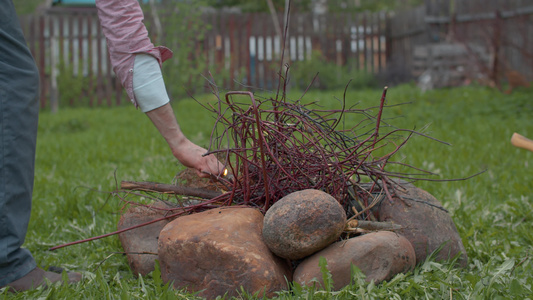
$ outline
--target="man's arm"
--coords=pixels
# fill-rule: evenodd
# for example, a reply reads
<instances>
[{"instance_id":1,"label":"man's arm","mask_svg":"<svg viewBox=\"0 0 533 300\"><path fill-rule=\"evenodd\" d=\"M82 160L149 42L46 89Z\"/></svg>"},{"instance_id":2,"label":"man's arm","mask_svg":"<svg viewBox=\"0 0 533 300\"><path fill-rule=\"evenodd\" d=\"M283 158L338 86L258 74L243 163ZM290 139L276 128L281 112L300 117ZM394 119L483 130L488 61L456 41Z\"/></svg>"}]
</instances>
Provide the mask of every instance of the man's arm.
<instances>
[{"instance_id":1,"label":"man's arm","mask_svg":"<svg viewBox=\"0 0 533 300\"><path fill-rule=\"evenodd\" d=\"M169 101L160 69L162 62L172 56L172 52L164 47L155 47L151 42L143 22L144 15L137 0L114 1L102 0L95 1L102 29L106 38L111 61L113 69L120 80L130 99L145 112L168 143L174 156L185 166L196 169L199 176L207 177L211 174L217 176L223 171L223 166L213 155L203 156L208 150L194 144L184 136L180 129Z\"/></svg>"},{"instance_id":2,"label":"man's arm","mask_svg":"<svg viewBox=\"0 0 533 300\"><path fill-rule=\"evenodd\" d=\"M175 117L173 110L169 103L153 110L146 112L147 115L165 139L170 147L173 154L183 165L190 168L195 168L195 169L199 177L208 177L212 175L216 176L221 175L224 169L223 165L218 161L214 155L202 156L207 150L193 143L185 137L180 128Z\"/></svg>"}]
</instances>

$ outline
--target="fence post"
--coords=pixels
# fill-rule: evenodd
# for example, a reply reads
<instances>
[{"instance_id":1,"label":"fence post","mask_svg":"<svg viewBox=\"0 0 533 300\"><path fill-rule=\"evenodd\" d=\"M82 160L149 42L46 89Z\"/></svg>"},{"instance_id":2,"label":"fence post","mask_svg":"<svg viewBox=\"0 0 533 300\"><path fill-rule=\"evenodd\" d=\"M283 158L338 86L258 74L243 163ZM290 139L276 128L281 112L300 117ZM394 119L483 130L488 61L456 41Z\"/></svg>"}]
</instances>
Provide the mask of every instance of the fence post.
<instances>
[{"instance_id":1,"label":"fence post","mask_svg":"<svg viewBox=\"0 0 533 300\"><path fill-rule=\"evenodd\" d=\"M392 17L390 13L388 11L385 16L385 58L387 62L391 62L392 54L392 42L391 21ZM389 65L388 63L386 64Z\"/></svg>"},{"instance_id":2,"label":"fence post","mask_svg":"<svg viewBox=\"0 0 533 300\"><path fill-rule=\"evenodd\" d=\"M498 69L499 61L500 50L501 36L501 29L502 21L501 23L502 18L500 10L495 10L495 19L493 23L493 31L492 44L494 55L491 68L491 72L490 77L500 90L499 73L499 67Z\"/></svg>"},{"instance_id":3,"label":"fence post","mask_svg":"<svg viewBox=\"0 0 533 300\"><path fill-rule=\"evenodd\" d=\"M57 113L59 105L58 102L58 83L57 85L58 68L57 66L58 62L55 56L59 57L58 43L55 28L55 19L51 17L49 19L49 27L50 55L50 97L50 107L52 113Z\"/></svg>"}]
</instances>

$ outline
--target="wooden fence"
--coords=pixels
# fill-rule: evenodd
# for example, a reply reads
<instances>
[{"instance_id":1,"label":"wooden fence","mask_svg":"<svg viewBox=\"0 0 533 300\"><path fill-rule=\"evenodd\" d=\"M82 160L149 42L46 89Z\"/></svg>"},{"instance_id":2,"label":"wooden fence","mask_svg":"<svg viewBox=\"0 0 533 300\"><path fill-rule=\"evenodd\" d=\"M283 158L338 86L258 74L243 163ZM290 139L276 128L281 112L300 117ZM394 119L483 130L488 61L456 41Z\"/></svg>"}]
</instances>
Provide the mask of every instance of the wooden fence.
<instances>
[{"instance_id":1,"label":"wooden fence","mask_svg":"<svg viewBox=\"0 0 533 300\"><path fill-rule=\"evenodd\" d=\"M94 10L74 9L68 14L44 14L22 17L21 22L30 49L37 64L40 74L41 89L40 94L40 103L42 108L49 106L54 110L58 107L59 93L75 88L80 92L68 98L68 102L61 105L76 105L83 101L91 105L121 105L123 91L111 68L105 39L101 30L99 22ZM79 87L73 87L72 84L79 85Z\"/></svg>"},{"instance_id":2,"label":"wooden fence","mask_svg":"<svg viewBox=\"0 0 533 300\"><path fill-rule=\"evenodd\" d=\"M291 16L290 23L288 30L289 35L285 45L285 59L288 64L312 59L313 52L320 53L330 62L342 66L349 65L351 70L359 70L376 74L384 71L386 67L386 13L353 15L345 14L315 16L309 13L301 13ZM276 31L270 14L219 14L207 17L213 28L206 37L205 44L206 55L212 58L209 62L211 67L227 64L226 68L230 69L230 73L241 68L246 69L245 84L262 88L272 89L278 80L278 73L283 46L280 38ZM227 83L229 88L239 88L238 84L231 80Z\"/></svg>"},{"instance_id":3,"label":"wooden fence","mask_svg":"<svg viewBox=\"0 0 533 300\"><path fill-rule=\"evenodd\" d=\"M388 83L401 82L413 79L414 51L416 47L430 43L458 43L481 46L492 56L490 71L497 74L507 69L517 70L533 81L533 5L526 1L496 0L454 0L452 6L450 0L427 0L424 6L392 13L331 14L319 15L300 13L291 15L288 40L285 46L285 57L288 64L311 59L313 51L321 53L327 60L340 66L348 66L350 70L363 70L369 73L378 74ZM23 17L21 21L28 43L38 65L41 77L41 108L58 109L58 99L62 99L61 105L119 105L126 101L124 93L110 66L105 42L94 8L54 9L45 14ZM203 39L203 44L198 51L203 51L208 63L207 69L212 71L225 70L230 76L223 84L226 89L242 89L246 86L273 89L277 84L282 44L270 14L246 14L214 13L203 16L212 28ZM78 94L69 95L68 90L77 85ZM165 45L164 37L159 43Z\"/></svg>"},{"instance_id":4,"label":"wooden fence","mask_svg":"<svg viewBox=\"0 0 533 300\"><path fill-rule=\"evenodd\" d=\"M50 107L57 110L58 100L65 101L64 90L80 84L81 92L74 95L60 105L76 105L80 103L92 105L118 105L126 101L124 93L110 66L104 37L101 31L94 8L77 8L73 9L55 9L46 14L20 18L27 40L41 73L41 108ZM219 13L203 16L212 28L205 37L201 48L207 60L209 71L224 69L231 77L224 82L224 89L242 89L246 86L269 89L273 89L277 85L281 54L283 48L280 38L277 34L270 14L241 14ZM362 70L372 73L380 73L386 69L386 13L351 15L346 14L314 16L310 14L296 14L290 17L289 35L285 47L285 63L291 63L311 59L313 51L318 51L330 61L342 66L350 64L352 70ZM237 77L237 70L244 70L244 76ZM160 44L166 45L163 39Z\"/></svg>"}]
</instances>

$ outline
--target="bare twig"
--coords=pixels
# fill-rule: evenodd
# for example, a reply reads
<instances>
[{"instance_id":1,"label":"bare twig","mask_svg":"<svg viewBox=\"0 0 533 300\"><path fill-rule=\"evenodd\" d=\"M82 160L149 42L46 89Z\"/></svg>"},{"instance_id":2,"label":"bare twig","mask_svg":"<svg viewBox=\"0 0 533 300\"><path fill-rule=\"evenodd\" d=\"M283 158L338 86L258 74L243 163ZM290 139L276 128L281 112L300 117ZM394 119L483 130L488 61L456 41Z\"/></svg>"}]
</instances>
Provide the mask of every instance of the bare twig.
<instances>
[{"instance_id":1,"label":"bare twig","mask_svg":"<svg viewBox=\"0 0 533 300\"><path fill-rule=\"evenodd\" d=\"M348 222L347 222L345 230L347 232L353 232L358 229L362 229L366 231L390 231L399 230L403 228L401 225L388 222L365 221L361 220L353 220Z\"/></svg>"},{"instance_id":2,"label":"bare twig","mask_svg":"<svg viewBox=\"0 0 533 300\"><path fill-rule=\"evenodd\" d=\"M189 187L159 183L149 182L122 181L120 188L126 190L153 191L163 193L176 194L197 197L205 199L211 199L222 195L221 192Z\"/></svg>"}]
</instances>

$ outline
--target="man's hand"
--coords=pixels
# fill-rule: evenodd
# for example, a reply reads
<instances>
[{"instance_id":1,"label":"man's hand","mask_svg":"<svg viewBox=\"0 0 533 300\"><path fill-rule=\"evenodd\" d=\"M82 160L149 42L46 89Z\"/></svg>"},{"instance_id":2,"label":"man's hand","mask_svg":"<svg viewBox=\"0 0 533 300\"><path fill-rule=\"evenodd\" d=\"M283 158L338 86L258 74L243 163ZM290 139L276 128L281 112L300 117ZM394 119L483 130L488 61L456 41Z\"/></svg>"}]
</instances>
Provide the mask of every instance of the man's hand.
<instances>
[{"instance_id":1,"label":"man's hand","mask_svg":"<svg viewBox=\"0 0 533 300\"><path fill-rule=\"evenodd\" d=\"M206 178L212 176L219 176L223 174L224 168L223 164L212 154L207 156L203 156L207 151L207 150L197 145L187 139L176 146L179 148L173 151L174 155L181 163L187 167L195 169L199 177Z\"/></svg>"},{"instance_id":2,"label":"man's hand","mask_svg":"<svg viewBox=\"0 0 533 300\"><path fill-rule=\"evenodd\" d=\"M174 114L172 107L168 103L160 107L146 113L156 127L169 145L174 156L185 166L190 168L194 168L199 176L204 178L212 176L219 176L224 172L224 167L214 155L203 156L207 151L207 150L193 143L185 137L185 136L181 131Z\"/></svg>"}]
</instances>

